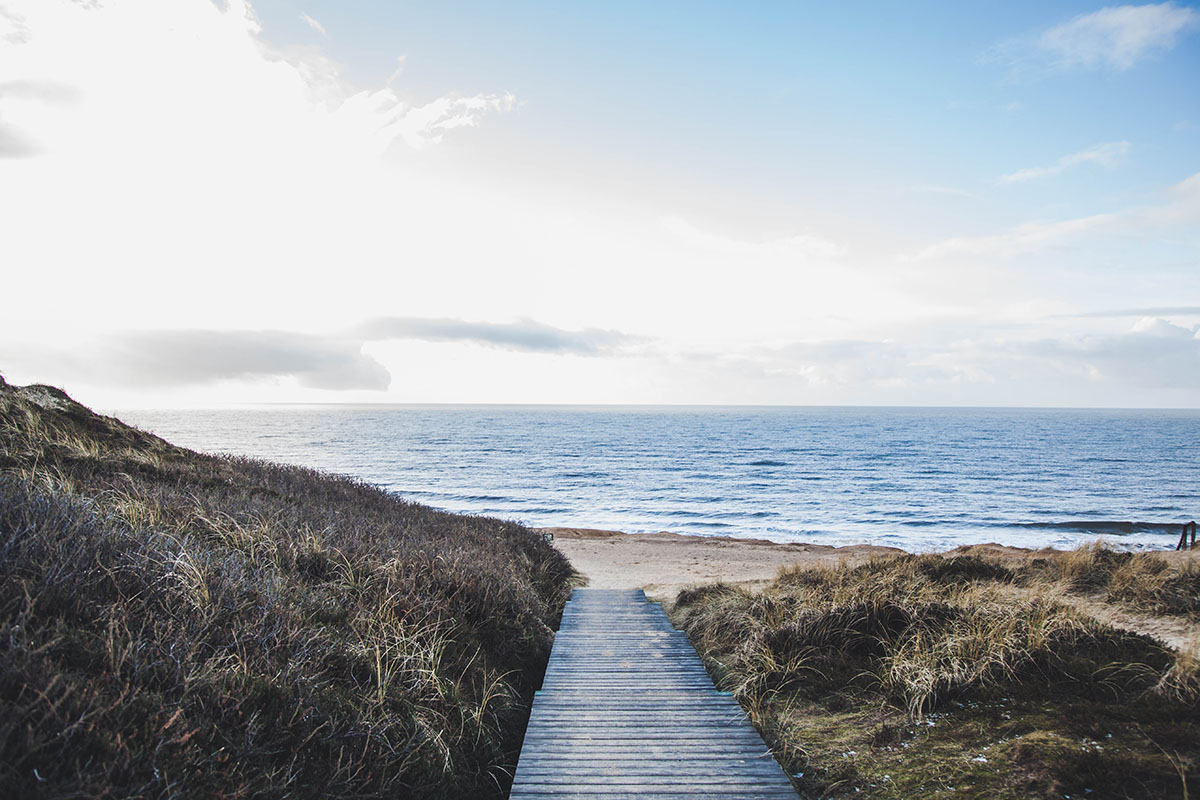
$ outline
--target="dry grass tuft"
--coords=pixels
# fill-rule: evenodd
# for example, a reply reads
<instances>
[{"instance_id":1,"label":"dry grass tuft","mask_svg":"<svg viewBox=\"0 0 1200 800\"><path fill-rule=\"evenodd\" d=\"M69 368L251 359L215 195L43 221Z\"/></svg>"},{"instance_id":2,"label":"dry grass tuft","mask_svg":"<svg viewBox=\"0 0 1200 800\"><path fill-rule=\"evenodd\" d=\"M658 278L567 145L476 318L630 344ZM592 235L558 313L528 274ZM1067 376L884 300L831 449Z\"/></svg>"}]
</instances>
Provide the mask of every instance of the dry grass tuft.
<instances>
[{"instance_id":1,"label":"dry grass tuft","mask_svg":"<svg viewBox=\"0 0 1200 800\"><path fill-rule=\"evenodd\" d=\"M1032 561L1017 572L1018 580L1026 584L1057 583L1068 591L1079 594L1101 594L1104 599L1134 611L1154 615L1177 615L1200 620L1200 563L1195 559L1180 559L1172 565L1162 553L1117 551L1102 542Z\"/></svg>"},{"instance_id":2,"label":"dry grass tuft","mask_svg":"<svg viewBox=\"0 0 1200 800\"><path fill-rule=\"evenodd\" d=\"M897 797L926 796L985 797L1156 796L1179 789L1177 770L1163 760L1158 740L1169 741L1176 759L1200 755L1200 662L1194 649L1176 653L1146 636L1113 629L1051 599L1062 583L1113 592L1125 575L1170 576L1150 589L1156 597L1188 571L1170 571L1164 562L1093 547L1029 569L978 556L907 555L878 558L862 565L785 570L760 594L715 584L681 593L672 614L704 656L720 685L737 696L797 780L798 788L814 796ZM1143 733L1113 738L1136 720Z\"/></svg>"},{"instance_id":3,"label":"dry grass tuft","mask_svg":"<svg viewBox=\"0 0 1200 800\"><path fill-rule=\"evenodd\" d=\"M509 782L533 689L540 677L572 575L568 562L537 535L513 523L435 512L355 481L260 461L199 455L86 410L56 389L0 385L0 795L8 797L122 796L501 797Z\"/></svg>"},{"instance_id":4,"label":"dry grass tuft","mask_svg":"<svg viewBox=\"0 0 1200 800\"><path fill-rule=\"evenodd\" d=\"M1187 705L1195 706L1200 705L1200 640L1193 640L1178 651L1169 669L1163 673L1154 687L1154 691L1167 699Z\"/></svg>"}]
</instances>

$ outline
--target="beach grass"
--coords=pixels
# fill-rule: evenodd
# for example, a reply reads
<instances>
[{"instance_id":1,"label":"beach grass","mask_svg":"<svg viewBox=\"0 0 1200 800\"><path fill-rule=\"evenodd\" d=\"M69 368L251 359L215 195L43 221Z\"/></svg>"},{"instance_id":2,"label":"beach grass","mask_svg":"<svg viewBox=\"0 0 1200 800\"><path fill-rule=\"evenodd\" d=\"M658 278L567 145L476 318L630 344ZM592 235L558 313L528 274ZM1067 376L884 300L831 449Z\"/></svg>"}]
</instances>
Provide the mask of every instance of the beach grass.
<instances>
[{"instance_id":1,"label":"beach grass","mask_svg":"<svg viewBox=\"0 0 1200 800\"><path fill-rule=\"evenodd\" d=\"M1099 594L1107 601L1135 611L1156 615L1174 615L1200 621L1200 560L1188 559L1172 564L1159 553L1118 551L1099 542L1047 558L1034 559L1020 568L1017 574L1020 581L1032 585L1048 582L1057 582L1070 592L1077 594Z\"/></svg>"},{"instance_id":2,"label":"beach grass","mask_svg":"<svg viewBox=\"0 0 1200 800\"><path fill-rule=\"evenodd\" d=\"M0 797L502 797L509 785L534 689L544 669L558 617L574 576L568 562L535 532L501 520L443 513L402 500L356 480L250 459L197 454L90 411L51 387L12 387L0 381Z\"/></svg>"},{"instance_id":3,"label":"beach grass","mask_svg":"<svg viewBox=\"0 0 1200 800\"><path fill-rule=\"evenodd\" d=\"M696 644L720 687L735 693L805 797L908 798L1183 798L1200 795L1194 767L1200 763L1200 666L1196 644L1175 650L1148 636L1108 626L1060 600L1065 586L1151 613L1192 614L1194 569L1189 562L1175 567L1151 554L1128 554L1093 547L1014 563L975 555L907 555L876 558L862 565L787 569L761 592L718 584L683 591L671 614Z\"/></svg>"}]
</instances>

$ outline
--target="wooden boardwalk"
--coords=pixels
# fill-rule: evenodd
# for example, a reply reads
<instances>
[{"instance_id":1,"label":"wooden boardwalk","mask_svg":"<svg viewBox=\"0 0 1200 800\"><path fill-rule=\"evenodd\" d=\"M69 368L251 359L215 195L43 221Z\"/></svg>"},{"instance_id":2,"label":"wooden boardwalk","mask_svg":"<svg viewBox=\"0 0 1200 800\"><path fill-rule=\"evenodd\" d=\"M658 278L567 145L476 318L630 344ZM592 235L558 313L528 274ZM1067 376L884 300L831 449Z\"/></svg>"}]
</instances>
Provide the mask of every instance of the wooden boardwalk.
<instances>
[{"instance_id":1,"label":"wooden boardwalk","mask_svg":"<svg viewBox=\"0 0 1200 800\"><path fill-rule=\"evenodd\" d=\"M660 605L648 603L642 591L576 589L566 606L541 691L536 694L511 793L510 800L532 800L536 798L601 798L608 800L643 798L721 798L725 800L797 798L791 784L733 698L717 691L685 634L672 627Z\"/></svg>"}]
</instances>

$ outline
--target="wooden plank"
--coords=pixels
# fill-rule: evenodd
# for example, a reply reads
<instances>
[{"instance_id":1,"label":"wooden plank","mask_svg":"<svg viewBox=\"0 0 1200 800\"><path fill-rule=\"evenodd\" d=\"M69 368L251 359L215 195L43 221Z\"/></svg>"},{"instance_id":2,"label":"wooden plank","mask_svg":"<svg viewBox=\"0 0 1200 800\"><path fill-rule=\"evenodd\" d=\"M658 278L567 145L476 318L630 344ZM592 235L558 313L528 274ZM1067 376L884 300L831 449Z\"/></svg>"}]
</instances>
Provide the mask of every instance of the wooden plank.
<instances>
[{"instance_id":1,"label":"wooden plank","mask_svg":"<svg viewBox=\"0 0 1200 800\"><path fill-rule=\"evenodd\" d=\"M707 787L700 785L682 785L674 787L657 786L643 787L589 787L584 788L549 786L516 787L510 795L510 800L531 800L535 798L554 798L558 800L645 800L649 798L719 798L723 800L796 800L797 796L790 786L777 788L764 785L744 788L736 791L723 787Z\"/></svg>"},{"instance_id":2,"label":"wooden plank","mask_svg":"<svg viewBox=\"0 0 1200 800\"><path fill-rule=\"evenodd\" d=\"M728 694L717 691L686 636L672 627L661 607L648 603L642 591L576 590L564 611L541 690L536 695L510 797L514 800L582 797L621 800L640 798L722 798L726 800L796 798L794 789L739 706Z\"/></svg>"}]
</instances>

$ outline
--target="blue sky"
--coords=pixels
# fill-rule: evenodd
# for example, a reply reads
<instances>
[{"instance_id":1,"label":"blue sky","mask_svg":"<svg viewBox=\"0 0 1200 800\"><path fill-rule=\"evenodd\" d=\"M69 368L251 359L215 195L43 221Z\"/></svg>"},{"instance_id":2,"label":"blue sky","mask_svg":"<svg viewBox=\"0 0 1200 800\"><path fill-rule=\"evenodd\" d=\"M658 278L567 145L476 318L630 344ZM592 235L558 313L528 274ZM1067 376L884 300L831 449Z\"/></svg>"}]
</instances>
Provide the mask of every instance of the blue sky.
<instances>
[{"instance_id":1,"label":"blue sky","mask_svg":"<svg viewBox=\"0 0 1200 800\"><path fill-rule=\"evenodd\" d=\"M110 0L85 9L64 0L0 0L0 209L16 233L0 246L29 296L44 295L44 275L61 275L54 302L33 301L0 323L0 366L11 380L63 383L111 405L202 405L250 401L795 403L1146 406L1200 406L1200 14L1193 4L1008 3L1004 4L629 3L579 4L160 0Z\"/></svg>"},{"instance_id":2,"label":"blue sky","mask_svg":"<svg viewBox=\"0 0 1200 800\"><path fill-rule=\"evenodd\" d=\"M1053 70L1012 63L997 47L1098 9L1094 3L952 4L820 4L608 3L587 12L540 3L465 4L259 2L255 6L269 31L324 47L346 67L346 76L365 85L379 84L395 71L397 51L407 56L403 86L418 96L435 97L469 85L484 91L511 91L524 99L523 113L494 121L492 127L540 144L549 130L559 144L585 148L589 156L672 173L698 168L711 179L773 192L781 199L801 197L796 181L816 177L850 186L929 179L942 183L983 183L1004 172L1101 141L1135 138L1147 145L1138 162L1150 180L1172 181L1182 159L1195 156L1195 141L1171 126L1200 116L1194 76L1200 73L1200 49L1186 36L1168 53L1152 52L1129 69L1083 68ZM329 34L323 36L302 23L300 13L316 14Z\"/></svg>"}]
</instances>

